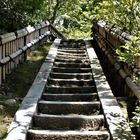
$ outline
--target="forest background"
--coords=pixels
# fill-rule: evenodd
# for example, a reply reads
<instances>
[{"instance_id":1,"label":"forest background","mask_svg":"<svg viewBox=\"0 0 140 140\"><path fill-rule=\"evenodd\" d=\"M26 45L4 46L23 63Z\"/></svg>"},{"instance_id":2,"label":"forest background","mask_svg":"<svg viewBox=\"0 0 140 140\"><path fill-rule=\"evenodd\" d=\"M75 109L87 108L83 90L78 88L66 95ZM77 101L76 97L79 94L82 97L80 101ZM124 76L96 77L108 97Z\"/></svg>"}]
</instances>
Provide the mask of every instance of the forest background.
<instances>
[{"instance_id":1,"label":"forest background","mask_svg":"<svg viewBox=\"0 0 140 140\"><path fill-rule=\"evenodd\" d=\"M82 0L1 0L0 3L0 33L11 32L25 27L30 24L31 25L33 25L38 22L46 20L55 25L60 31L66 35L66 37L89 37L90 35L91 21L96 18L97 19L104 20L122 30L129 33L130 34L140 34L139 32L140 28L139 21L140 23L140 2L137 0Z\"/></svg>"}]
</instances>

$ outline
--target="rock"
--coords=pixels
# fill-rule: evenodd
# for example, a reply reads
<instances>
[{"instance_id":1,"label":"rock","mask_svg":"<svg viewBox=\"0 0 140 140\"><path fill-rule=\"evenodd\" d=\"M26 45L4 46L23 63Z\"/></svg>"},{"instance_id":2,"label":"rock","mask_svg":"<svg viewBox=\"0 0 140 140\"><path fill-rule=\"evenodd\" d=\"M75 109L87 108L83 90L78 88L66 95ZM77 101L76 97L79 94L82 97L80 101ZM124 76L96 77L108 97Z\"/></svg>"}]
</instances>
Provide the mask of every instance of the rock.
<instances>
[{"instance_id":1,"label":"rock","mask_svg":"<svg viewBox=\"0 0 140 140\"><path fill-rule=\"evenodd\" d=\"M4 104L9 105L15 105L16 104L16 100L14 99L7 99L4 103Z\"/></svg>"}]
</instances>

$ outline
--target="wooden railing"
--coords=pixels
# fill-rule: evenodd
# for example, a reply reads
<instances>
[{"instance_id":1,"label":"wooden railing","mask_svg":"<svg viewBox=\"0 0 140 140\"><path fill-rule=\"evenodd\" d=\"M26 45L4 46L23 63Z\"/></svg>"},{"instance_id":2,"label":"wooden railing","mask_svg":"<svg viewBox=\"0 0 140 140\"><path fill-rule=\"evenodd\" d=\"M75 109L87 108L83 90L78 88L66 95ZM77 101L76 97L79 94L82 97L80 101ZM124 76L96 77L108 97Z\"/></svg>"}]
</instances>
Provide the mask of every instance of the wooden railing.
<instances>
[{"instance_id":1,"label":"wooden railing","mask_svg":"<svg viewBox=\"0 0 140 140\"><path fill-rule=\"evenodd\" d=\"M18 64L22 63L26 60L28 55L30 52L38 47L48 40L50 36L52 36L60 38L64 38L64 36L51 25L50 25L48 21L44 21L46 22L42 22L33 26L29 26L23 29L19 30L15 32L9 33L2 35L0 35L0 86L5 79L6 75L10 73L13 69L17 67Z\"/></svg>"},{"instance_id":2,"label":"wooden railing","mask_svg":"<svg viewBox=\"0 0 140 140\"><path fill-rule=\"evenodd\" d=\"M97 43L95 50L96 48L98 52L99 50L100 58L104 61L105 69L110 72L109 77L114 80L114 84L110 83L113 85L113 89L117 88L116 89L116 96L125 96L122 94L125 94L129 96L136 96L139 100L140 98L140 88L139 83L137 83L135 78L138 77L140 77L140 69L137 67L133 65L129 65L129 64L118 61L116 51L116 49L122 45L127 44L125 43L130 43L132 38L134 38L133 36L126 33L122 31L118 30L113 26L108 25L107 22L94 20L93 22L92 31L93 40L96 41L93 43Z\"/></svg>"}]
</instances>

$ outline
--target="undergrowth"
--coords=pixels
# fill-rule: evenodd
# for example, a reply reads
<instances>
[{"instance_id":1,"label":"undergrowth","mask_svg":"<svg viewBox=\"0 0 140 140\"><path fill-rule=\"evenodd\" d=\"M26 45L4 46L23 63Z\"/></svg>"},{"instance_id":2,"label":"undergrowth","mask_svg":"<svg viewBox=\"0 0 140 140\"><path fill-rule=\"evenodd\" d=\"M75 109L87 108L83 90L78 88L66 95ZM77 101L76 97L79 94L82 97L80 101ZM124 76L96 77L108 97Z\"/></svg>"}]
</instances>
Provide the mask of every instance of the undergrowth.
<instances>
[{"instance_id":1,"label":"undergrowth","mask_svg":"<svg viewBox=\"0 0 140 140\"><path fill-rule=\"evenodd\" d=\"M38 50L32 51L28 57L26 62L23 63L25 64L21 64L14 70L13 70L11 74L7 75L6 80L4 83L5 88L6 92L5 90L6 95L0 95L0 140L2 140L6 137L7 133L7 129L13 118L15 113L19 107L22 100L24 98L33 82L44 60L49 50L50 46L50 44L46 44L39 48ZM17 102L13 105L8 105L3 102L7 100L8 99L15 99L16 101Z\"/></svg>"}]
</instances>

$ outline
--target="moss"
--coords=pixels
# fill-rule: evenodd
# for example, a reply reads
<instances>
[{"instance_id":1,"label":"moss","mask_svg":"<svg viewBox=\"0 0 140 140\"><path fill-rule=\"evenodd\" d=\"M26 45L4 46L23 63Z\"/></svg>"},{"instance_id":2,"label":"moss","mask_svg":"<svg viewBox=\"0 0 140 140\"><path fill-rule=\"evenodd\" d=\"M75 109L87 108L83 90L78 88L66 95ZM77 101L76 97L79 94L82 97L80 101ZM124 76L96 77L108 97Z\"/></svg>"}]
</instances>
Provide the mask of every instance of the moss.
<instances>
[{"instance_id":1,"label":"moss","mask_svg":"<svg viewBox=\"0 0 140 140\"><path fill-rule=\"evenodd\" d=\"M6 126L0 125L0 139L4 139L7 134L7 128L4 127Z\"/></svg>"}]
</instances>

